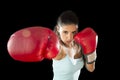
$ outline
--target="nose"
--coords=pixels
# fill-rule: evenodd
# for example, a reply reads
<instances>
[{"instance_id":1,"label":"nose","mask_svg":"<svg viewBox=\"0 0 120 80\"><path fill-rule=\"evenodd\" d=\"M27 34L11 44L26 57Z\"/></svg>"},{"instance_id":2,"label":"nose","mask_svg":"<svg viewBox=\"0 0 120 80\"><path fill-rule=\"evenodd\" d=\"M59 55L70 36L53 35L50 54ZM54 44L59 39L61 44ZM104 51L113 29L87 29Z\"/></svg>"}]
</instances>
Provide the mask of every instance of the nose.
<instances>
[{"instance_id":1,"label":"nose","mask_svg":"<svg viewBox=\"0 0 120 80\"><path fill-rule=\"evenodd\" d=\"M73 34L71 33L69 33L67 39L67 41L72 41L73 39Z\"/></svg>"}]
</instances>

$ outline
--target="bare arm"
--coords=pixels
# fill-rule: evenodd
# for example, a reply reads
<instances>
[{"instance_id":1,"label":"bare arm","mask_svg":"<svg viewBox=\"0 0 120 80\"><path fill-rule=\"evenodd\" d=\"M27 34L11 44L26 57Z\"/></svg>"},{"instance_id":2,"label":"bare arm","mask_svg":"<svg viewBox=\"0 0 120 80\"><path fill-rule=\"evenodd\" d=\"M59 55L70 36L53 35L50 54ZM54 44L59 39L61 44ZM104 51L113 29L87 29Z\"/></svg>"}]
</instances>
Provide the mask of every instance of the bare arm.
<instances>
[{"instance_id":1,"label":"bare arm","mask_svg":"<svg viewBox=\"0 0 120 80\"><path fill-rule=\"evenodd\" d=\"M86 68L89 72L93 72L95 69L95 62L91 63L89 63L89 64L85 62L85 66Z\"/></svg>"}]
</instances>

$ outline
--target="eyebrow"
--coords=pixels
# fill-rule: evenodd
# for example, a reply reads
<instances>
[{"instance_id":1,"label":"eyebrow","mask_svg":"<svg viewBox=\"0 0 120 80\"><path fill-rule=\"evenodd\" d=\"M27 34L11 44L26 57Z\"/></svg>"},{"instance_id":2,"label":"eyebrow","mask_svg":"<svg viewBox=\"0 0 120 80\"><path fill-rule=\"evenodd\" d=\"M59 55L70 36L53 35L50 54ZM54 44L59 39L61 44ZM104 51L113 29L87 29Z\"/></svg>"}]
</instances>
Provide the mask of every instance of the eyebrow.
<instances>
[{"instance_id":1,"label":"eyebrow","mask_svg":"<svg viewBox=\"0 0 120 80\"><path fill-rule=\"evenodd\" d=\"M74 32L78 32L76 31L71 31Z\"/></svg>"}]
</instances>

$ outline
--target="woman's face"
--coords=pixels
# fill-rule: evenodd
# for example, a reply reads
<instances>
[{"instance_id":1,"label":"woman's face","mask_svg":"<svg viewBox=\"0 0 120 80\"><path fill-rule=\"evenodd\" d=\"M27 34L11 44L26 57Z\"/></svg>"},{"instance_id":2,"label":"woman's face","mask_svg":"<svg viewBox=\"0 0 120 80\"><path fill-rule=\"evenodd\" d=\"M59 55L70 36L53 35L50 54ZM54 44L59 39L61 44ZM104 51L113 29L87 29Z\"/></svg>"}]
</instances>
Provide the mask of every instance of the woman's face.
<instances>
[{"instance_id":1,"label":"woman's face","mask_svg":"<svg viewBox=\"0 0 120 80\"><path fill-rule=\"evenodd\" d=\"M73 38L74 36L77 32L78 26L74 24L70 24L72 25L66 25L60 26L58 27L58 31L60 35L61 40L68 46L71 46L69 45L73 42Z\"/></svg>"}]
</instances>

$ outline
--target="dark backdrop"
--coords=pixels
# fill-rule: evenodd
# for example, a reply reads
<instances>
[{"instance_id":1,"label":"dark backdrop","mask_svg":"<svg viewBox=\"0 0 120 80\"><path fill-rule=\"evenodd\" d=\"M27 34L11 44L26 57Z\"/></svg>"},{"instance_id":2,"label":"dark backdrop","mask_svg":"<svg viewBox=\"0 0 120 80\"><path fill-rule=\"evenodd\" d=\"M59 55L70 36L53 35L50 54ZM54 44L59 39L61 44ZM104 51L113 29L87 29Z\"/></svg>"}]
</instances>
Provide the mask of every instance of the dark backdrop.
<instances>
[{"instance_id":1,"label":"dark backdrop","mask_svg":"<svg viewBox=\"0 0 120 80\"><path fill-rule=\"evenodd\" d=\"M18 79L25 79L23 78L29 79L33 78L34 80L38 79L39 80L52 80L53 75L52 70L52 61L48 60L43 60L42 62L26 63L16 61L12 59L9 55L7 51L7 42L11 34L20 29L27 27L36 26L40 26L47 27L51 29L53 29L56 24L57 17L64 11L67 10L73 10L78 16L80 21L79 22L79 30L80 30L88 26L92 27L98 34L99 35L97 53L98 57L97 58L96 64L96 68L94 72L92 73L88 72L85 68L83 68L81 74L79 78L81 78L78 80L96 80L101 79L104 77L105 69L104 71L105 65L104 67L105 60L104 62L105 44L105 32L104 27L99 25L99 23L102 21L99 21L99 17L98 12L99 10L97 2L85 1L79 1L75 0L73 1L49 1L50 2L46 1L36 3L24 2L25 3L18 2L10 4L8 3L3 3L5 4L2 8L1 15L1 19L0 36L1 40L0 38L0 71L2 75L0 75L1 77L4 76L6 76L3 78Z\"/></svg>"}]
</instances>

